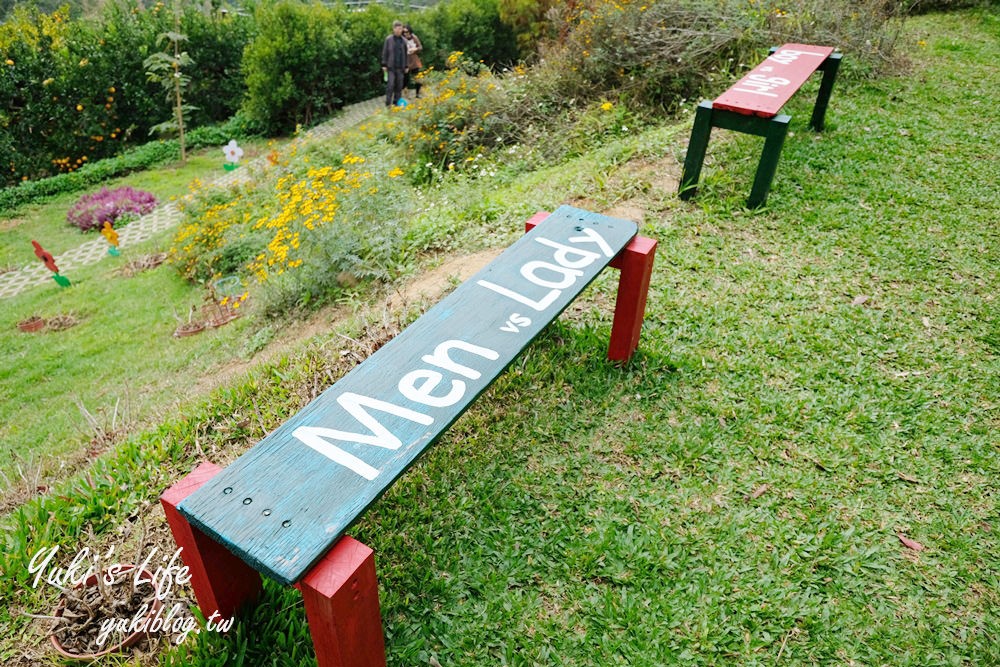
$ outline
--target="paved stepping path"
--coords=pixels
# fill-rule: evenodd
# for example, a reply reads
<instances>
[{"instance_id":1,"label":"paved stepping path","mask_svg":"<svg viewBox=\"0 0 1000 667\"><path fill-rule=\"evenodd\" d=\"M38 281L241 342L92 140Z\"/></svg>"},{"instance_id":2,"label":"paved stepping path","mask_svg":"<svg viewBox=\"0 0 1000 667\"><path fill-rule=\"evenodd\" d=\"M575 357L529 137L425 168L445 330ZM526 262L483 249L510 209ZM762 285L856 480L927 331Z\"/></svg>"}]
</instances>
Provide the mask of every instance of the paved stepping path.
<instances>
[{"instance_id":1,"label":"paved stepping path","mask_svg":"<svg viewBox=\"0 0 1000 667\"><path fill-rule=\"evenodd\" d=\"M137 245L178 224L182 217L175 201L161 206L119 230L119 248ZM384 98L380 97L345 107L336 117L309 130L301 139L308 142L328 138L359 123L384 107ZM18 270L0 274L0 298L12 297L33 286L52 281L52 274L42 263L36 261ZM71 277L72 269L95 263L108 256L108 242L101 236L56 256L55 261L62 275ZM229 172L213 181L212 185L222 187L247 180L249 176L247 167ZM260 157L251 164L263 166L267 157Z\"/></svg>"}]
</instances>

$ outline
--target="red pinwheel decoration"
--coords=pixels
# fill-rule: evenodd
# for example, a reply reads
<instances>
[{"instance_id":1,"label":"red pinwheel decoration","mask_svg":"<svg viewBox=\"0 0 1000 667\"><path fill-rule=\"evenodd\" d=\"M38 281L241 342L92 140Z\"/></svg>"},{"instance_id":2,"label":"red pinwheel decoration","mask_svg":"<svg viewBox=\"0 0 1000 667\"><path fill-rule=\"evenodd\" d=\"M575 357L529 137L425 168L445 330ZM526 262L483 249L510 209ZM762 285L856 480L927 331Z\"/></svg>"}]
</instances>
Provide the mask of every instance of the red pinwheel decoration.
<instances>
[{"instance_id":1,"label":"red pinwheel decoration","mask_svg":"<svg viewBox=\"0 0 1000 667\"><path fill-rule=\"evenodd\" d=\"M40 244L36 241L32 240L31 242L34 248L34 253L45 265L51 272L58 274L59 270L55 262L53 255L40 246Z\"/></svg>"},{"instance_id":2,"label":"red pinwheel decoration","mask_svg":"<svg viewBox=\"0 0 1000 667\"><path fill-rule=\"evenodd\" d=\"M54 275L54 279L61 287L69 287L71 283L68 278L60 275L58 267L55 262L53 255L40 246L37 241L33 240L31 242L34 248L34 253Z\"/></svg>"}]
</instances>

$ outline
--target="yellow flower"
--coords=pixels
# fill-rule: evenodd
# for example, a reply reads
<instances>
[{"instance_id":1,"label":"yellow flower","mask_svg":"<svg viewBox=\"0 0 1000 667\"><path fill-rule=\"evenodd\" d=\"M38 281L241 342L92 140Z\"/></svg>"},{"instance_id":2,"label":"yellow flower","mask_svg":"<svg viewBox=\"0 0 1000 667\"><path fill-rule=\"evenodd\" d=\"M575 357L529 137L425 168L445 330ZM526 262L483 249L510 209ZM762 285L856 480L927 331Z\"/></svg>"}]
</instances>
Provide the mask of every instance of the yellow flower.
<instances>
[{"instance_id":1,"label":"yellow flower","mask_svg":"<svg viewBox=\"0 0 1000 667\"><path fill-rule=\"evenodd\" d=\"M605 111L609 111L613 109L613 104L610 102L605 101L601 106L601 110Z\"/></svg>"},{"instance_id":2,"label":"yellow flower","mask_svg":"<svg viewBox=\"0 0 1000 667\"><path fill-rule=\"evenodd\" d=\"M83 111L83 105L79 104L77 106L76 104L76 109L78 112Z\"/></svg>"},{"instance_id":3,"label":"yellow flower","mask_svg":"<svg viewBox=\"0 0 1000 667\"><path fill-rule=\"evenodd\" d=\"M404 174L403 170L397 167L395 167L387 173L390 178L395 178L400 176Z\"/></svg>"},{"instance_id":4,"label":"yellow flower","mask_svg":"<svg viewBox=\"0 0 1000 667\"><path fill-rule=\"evenodd\" d=\"M9 66L13 66L15 64L14 61L8 58L8 59L5 60L5 64Z\"/></svg>"}]
</instances>

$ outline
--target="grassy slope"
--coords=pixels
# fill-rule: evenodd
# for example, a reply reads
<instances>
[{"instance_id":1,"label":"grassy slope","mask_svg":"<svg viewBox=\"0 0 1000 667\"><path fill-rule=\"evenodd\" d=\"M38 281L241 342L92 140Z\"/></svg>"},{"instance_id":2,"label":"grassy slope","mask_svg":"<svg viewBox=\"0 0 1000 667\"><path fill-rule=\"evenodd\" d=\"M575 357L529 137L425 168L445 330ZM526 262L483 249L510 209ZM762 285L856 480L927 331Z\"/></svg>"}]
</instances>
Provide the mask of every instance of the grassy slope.
<instances>
[{"instance_id":1,"label":"grassy slope","mask_svg":"<svg viewBox=\"0 0 1000 667\"><path fill-rule=\"evenodd\" d=\"M640 359L625 370L609 369L600 358L607 318L596 327L556 326L353 532L377 552L391 664L425 664L432 654L444 664L584 665L739 664L991 664L1000 660L996 645L998 596L995 482L1000 466L994 432L997 425L996 273L997 163L982 161L983 146L998 145L991 91L998 88L996 18L964 15L914 20L910 43L923 39L912 75L839 89L826 135L805 133L808 100L792 106L796 135L787 143L769 213L748 215L737 208L749 189L758 143L740 138L714 150L715 164L696 207L683 206L649 187L655 176L615 170L611 148L488 198L495 204L517 191L547 207L571 193L611 205L626 192L639 193L648 210L643 231L662 242ZM299 625L274 620L296 597L274 590L232 643L208 642L200 665L243 647L250 665L276 642L281 660L294 663L307 637ZM648 132L636 157L653 158L667 131ZM611 287L606 281L593 298L607 308ZM897 533L927 546L919 553L904 547Z\"/></svg>"},{"instance_id":2,"label":"grassy slope","mask_svg":"<svg viewBox=\"0 0 1000 667\"><path fill-rule=\"evenodd\" d=\"M714 144L702 196L691 206L658 189L655 158L685 145L684 131L663 128L485 194L461 212L514 227L526 211L584 195L602 207L626 198L646 208L643 232L661 242L640 357L623 370L602 361L614 281L601 279L573 321L554 325L351 533L376 549L390 664L480 665L829 664L996 664L1000 591L995 490L1000 464L996 441L1000 323L994 315L998 163L988 157L998 142L992 92L1000 88L998 16L961 15L915 19L907 40L917 48L915 72L902 78L838 87L826 135L804 132L808 101L798 99L769 211L750 215L737 207L749 188L758 143L742 138ZM245 423L247 415L269 427L280 420L317 367L316 349L273 373L262 373L131 448L125 457L100 465L90 486L65 491L77 502L27 507L9 552L58 540L71 544L85 520L111 529L193 461L195 433L211 459L249 443L217 425ZM296 591L269 586L265 600L226 640L202 633L192 651L166 655L172 664L309 664L311 649ZM897 533L926 545L921 553L904 548ZM20 595L19 603L37 612L38 602Z\"/></svg>"},{"instance_id":3,"label":"grassy slope","mask_svg":"<svg viewBox=\"0 0 1000 667\"><path fill-rule=\"evenodd\" d=\"M927 46L911 76L838 91L829 133L817 138L801 130L808 103L797 99L795 136L786 146L769 215L730 215L748 191L757 142L740 140L720 151L700 208L649 215L643 232L662 241L642 362L625 373L602 371L598 338L561 332L566 341L529 356L524 373L497 391L497 422L486 431L472 425L429 465L427 508L449 507L449 512L428 512L403 533L416 543L381 551L395 649L411 649L422 642L455 664L553 664L774 663L778 657L802 663L987 664L997 661L998 556L995 484L1000 467L997 445L996 271L999 164L982 153L999 144L993 93L1000 84L996 16L983 22L948 16L915 22ZM385 519L407 503L403 495L365 526L373 544L385 545ZM928 546L918 557L901 546L897 531ZM428 552L398 574L393 559ZM472 498L453 515L451 498ZM736 165L736 175L720 174L721 165Z\"/></svg>"},{"instance_id":4,"label":"grassy slope","mask_svg":"<svg viewBox=\"0 0 1000 667\"><path fill-rule=\"evenodd\" d=\"M165 417L165 408L187 399L187 388L219 360L239 356L247 323L239 320L220 329L178 340L171 336L178 323L175 314L186 319L190 305L200 306L204 293L181 280L172 268L164 266L129 279L112 274L125 262L108 258L98 264L73 272L74 288L63 291L54 287L42 294L33 292L9 300L15 307L0 317L0 343L6 349L0 394L3 418L0 440L24 462L43 454L57 456L71 453L95 435L74 401L78 400L109 429L118 404L118 425L149 421L151 416ZM28 314L17 309L22 300L32 303L32 312L47 317L71 312L82 323L64 331L24 335L13 325ZM8 471L9 459L0 469Z\"/></svg>"}]
</instances>

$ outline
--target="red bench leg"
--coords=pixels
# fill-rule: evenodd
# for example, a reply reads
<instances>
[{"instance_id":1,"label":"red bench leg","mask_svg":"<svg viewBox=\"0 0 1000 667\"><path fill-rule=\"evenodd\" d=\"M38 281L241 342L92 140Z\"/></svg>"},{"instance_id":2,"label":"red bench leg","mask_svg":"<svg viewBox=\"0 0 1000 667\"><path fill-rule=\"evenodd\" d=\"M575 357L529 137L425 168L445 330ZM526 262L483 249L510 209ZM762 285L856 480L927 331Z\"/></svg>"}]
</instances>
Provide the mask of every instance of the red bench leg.
<instances>
[{"instance_id":1,"label":"red bench leg","mask_svg":"<svg viewBox=\"0 0 1000 667\"><path fill-rule=\"evenodd\" d=\"M345 535L297 586L301 590L319 667L385 667L386 661L373 552L370 548ZM177 506L189 495L223 469L206 461L162 494L161 502L176 543L182 548L181 557L191 574L191 583L200 609L207 619L215 610L221 619L232 618L242 606L258 598L263 587L259 573L192 525L177 511Z\"/></svg>"},{"instance_id":2,"label":"red bench leg","mask_svg":"<svg viewBox=\"0 0 1000 667\"><path fill-rule=\"evenodd\" d=\"M297 586L301 590L319 667L385 667L386 659L373 552L370 548L348 536L344 536L309 572Z\"/></svg>"},{"instance_id":3,"label":"red bench leg","mask_svg":"<svg viewBox=\"0 0 1000 667\"><path fill-rule=\"evenodd\" d=\"M610 265L620 270L619 284L608 352L608 359L614 361L628 361L637 349L643 321L657 244L655 240L637 235L621 252Z\"/></svg>"},{"instance_id":4,"label":"red bench leg","mask_svg":"<svg viewBox=\"0 0 1000 667\"><path fill-rule=\"evenodd\" d=\"M221 545L190 524L177 510L177 506L189 495L222 470L219 466L207 462L201 464L187 476L165 491L160 499L176 544L182 548L181 557L191 575L191 584L200 609L207 619L216 611L222 619L229 619L245 604L256 599L262 590L261 575Z\"/></svg>"},{"instance_id":5,"label":"red bench leg","mask_svg":"<svg viewBox=\"0 0 1000 667\"><path fill-rule=\"evenodd\" d=\"M657 241L646 237L636 236L608 265L621 271L608 355L608 359L614 361L628 361L637 349L646 305ZM549 216L548 212L542 211L537 213L525 223L525 232L530 231Z\"/></svg>"}]
</instances>

